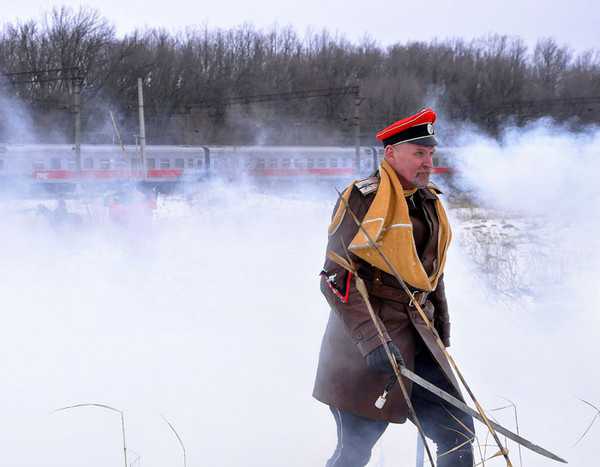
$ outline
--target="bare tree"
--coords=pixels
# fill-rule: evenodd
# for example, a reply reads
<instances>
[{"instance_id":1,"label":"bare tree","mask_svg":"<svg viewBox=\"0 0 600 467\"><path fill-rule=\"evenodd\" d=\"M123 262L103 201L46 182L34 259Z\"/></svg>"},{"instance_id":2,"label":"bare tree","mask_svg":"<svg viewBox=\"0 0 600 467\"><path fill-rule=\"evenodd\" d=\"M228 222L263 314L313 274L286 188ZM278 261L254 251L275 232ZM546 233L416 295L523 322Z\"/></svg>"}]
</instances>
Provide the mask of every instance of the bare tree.
<instances>
[{"instance_id":1,"label":"bare tree","mask_svg":"<svg viewBox=\"0 0 600 467\"><path fill-rule=\"evenodd\" d=\"M533 55L533 76L536 86L532 91L538 97L555 97L559 96L563 85L562 79L571 60L572 53L567 46L559 46L553 38L544 38L537 41Z\"/></svg>"},{"instance_id":2,"label":"bare tree","mask_svg":"<svg viewBox=\"0 0 600 467\"><path fill-rule=\"evenodd\" d=\"M383 126L406 114L432 105L452 119L470 120L494 136L507 120L521 122L547 114L564 121L598 122L597 100L600 93L600 52L594 49L575 57L567 46L559 46L553 38L540 39L531 55L521 38L493 34L469 42L462 40L398 43L384 49L366 34L357 44L326 30L310 31L301 39L290 26L281 27L276 24L262 31L247 23L232 29L190 28L175 34L160 29L138 30L118 39L112 26L94 9L61 7L46 12L41 22L31 21L5 25L0 32L0 68L4 74L31 72L31 79L18 85L3 84L3 94L20 100L33 113L35 126L49 141L56 134L72 135L72 111L75 77L80 79L84 140L91 142L104 142L115 130L108 131L108 108L117 116L117 123L126 142L133 142L137 131L137 79L143 78L148 143L226 144L287 143L286 129L293 128L295 144L354 144L355 110L359 109L362 144L375 144L373 135ZM250 97L345 87L360 86L360 101L345 95L332 95L302 99L266 99L260 102ZM58 74L50 80L43 70L77 70Z\"/></svg>"}]
</instances>

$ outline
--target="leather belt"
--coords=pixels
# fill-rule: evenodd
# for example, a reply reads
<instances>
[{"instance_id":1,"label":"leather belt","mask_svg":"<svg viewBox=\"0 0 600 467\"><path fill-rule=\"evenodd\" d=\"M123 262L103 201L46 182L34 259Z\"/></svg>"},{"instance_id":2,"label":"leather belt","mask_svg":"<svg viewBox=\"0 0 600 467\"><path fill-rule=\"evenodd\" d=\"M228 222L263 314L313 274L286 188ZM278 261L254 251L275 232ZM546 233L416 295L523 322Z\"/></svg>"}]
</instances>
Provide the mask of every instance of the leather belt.
<instances>
[{"instance_id":1,"label":"leather belt","mask_svg":"<svg viewBox=\"0 0 600 467\"><path fill-rule=\"evenodd\" d=\"M368 292L370 296L376 297L405 304L411 306L413 305L412 300L408 294L402 289L397 288L385 285L381 282L381 272L378 268L374 268L374 276L373 281L364 280ZM411 292L417 303L421 306L426 303L429 292L418 290Z\"/></svg>"}]
</instances>

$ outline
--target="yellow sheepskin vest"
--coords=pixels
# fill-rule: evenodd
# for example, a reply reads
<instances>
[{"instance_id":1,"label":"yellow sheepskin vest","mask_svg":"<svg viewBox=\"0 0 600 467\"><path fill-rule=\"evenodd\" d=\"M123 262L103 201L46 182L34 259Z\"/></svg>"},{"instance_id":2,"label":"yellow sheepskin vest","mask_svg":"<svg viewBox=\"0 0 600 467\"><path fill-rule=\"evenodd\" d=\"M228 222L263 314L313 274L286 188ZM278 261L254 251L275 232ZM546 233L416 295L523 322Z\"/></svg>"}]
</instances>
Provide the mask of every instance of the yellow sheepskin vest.
<instances>
[{"instance_id":1,"label":"yellow sheepskin vest","mask_svg":"<svg viewBox=\"0 0 600 467\"><path fill-rule=\"evenodd\" d=\"M380 165L380 173L381 181L374 200L363 219L362 223L371 238L375 240L385 256L406 283L421 290L430 291L435 290L439 278L443 272L446 260L446 256L451 238L451 229L444 209L439 198L434 202L439 222L439 232L437 254L437 259L432 275L428 276L418 256L413 235L413 227L411 222L403 188L396 174L387 160L383 159ZM362 259L389 274L394 274L374 247L372 247L363 232L359 229L349 246L349 250ZM352 184L343 195L348 199L352 190Z\"/></svg>"}]
</instances>

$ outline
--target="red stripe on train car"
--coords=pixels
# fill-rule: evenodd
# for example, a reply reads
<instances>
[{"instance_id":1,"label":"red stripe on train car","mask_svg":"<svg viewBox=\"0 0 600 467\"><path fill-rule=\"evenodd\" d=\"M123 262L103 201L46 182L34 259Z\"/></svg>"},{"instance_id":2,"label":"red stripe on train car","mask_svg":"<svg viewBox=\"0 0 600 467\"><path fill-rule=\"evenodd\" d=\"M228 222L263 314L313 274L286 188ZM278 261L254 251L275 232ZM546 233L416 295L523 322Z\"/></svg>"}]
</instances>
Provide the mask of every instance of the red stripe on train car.
<instances>
[{"instance_id":1,"label":"red stripe on train car","mask_svg":"<svg viewBox=\"0 0 600 467\"><path fill-rule=\"evenodd\" d=\"M250 169L246 171L246 173L253 176L270 177L287 177L312 175L323 176L347 176L356 174L356 170L352 168L315 168L313 169ZM434 174L448 173L450 172L448 168L444 167L436 167L433 172Z\"/></svg>"},{"instance_id":2,"label":"red stripe on train car","mask_svg":"<svg viewBox=\"0 0 600 467\"><path fill-rule=\"evenodd\" d=\"M147 170L147 178L158 179L176 179L180 178L184 171L183 169L154 169L150 170Z\"/></svg>"},{"instance_id":3,"label":"red stripe on train car","mask_svg":"<svg viewBox=\"0 0 600 467\"><path fill-rule=\"evenodd\" d=\"M56 180L75 179L75 171L69 170L36 170L32 173L35 180Z\"/></svg>"},{"instance_id":4,"label":"red stripe on train car","mask_svg":"<svg viewBox=\"0 0 600 467\"><path fill-rule=\"evenodd\" d=\"M341 169L331 168L303 169L250 169L246 171L246 173L253 176L270 177L282 177L305 176L309 175L330 176L340 176L351 175L355 173L355 169L351 168L345 168Z\"/></svg>"},{"instance_id":5,"label":"red stripe on train car","mask_svg":"<svg viewBox=\"0 0 600 467\"><path fill-rule=\"evenodd\" d=\"M140 170L135 171L123 170L82 170L82 179L104 180L117 179L143 178L143 172ZM32 173L35 180L74 180L76 177L76 172L73 170L37 170ZM179 179L183 173L183 169L162 169L160 170L147 170L147 178L158 179Z\"/></svg>"}]
</instances>

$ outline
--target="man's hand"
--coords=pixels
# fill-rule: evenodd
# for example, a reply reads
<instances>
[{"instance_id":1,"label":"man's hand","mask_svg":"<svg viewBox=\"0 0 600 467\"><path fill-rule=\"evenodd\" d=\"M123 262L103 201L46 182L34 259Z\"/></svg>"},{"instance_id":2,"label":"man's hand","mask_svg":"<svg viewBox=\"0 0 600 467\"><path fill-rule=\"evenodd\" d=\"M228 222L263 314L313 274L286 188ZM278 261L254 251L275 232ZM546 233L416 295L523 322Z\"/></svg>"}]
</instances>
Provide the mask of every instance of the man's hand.
<instances>
[{"instance_id":1,"label":"man's hand","mask_svg":"<svg viewBox=\"0 0 600 467\"><path fill-rule=\"evenodd\" d=\"M378 373L384 373L392 375L395 374L394 370L383 345L381 345L369 353L366 357L367 363L371 370ZM391 353L395 358L398 365L401 366L405 366L404 361L399 350L392 342L388 342L388 346Z\"/></svg>"}]
</instances>

